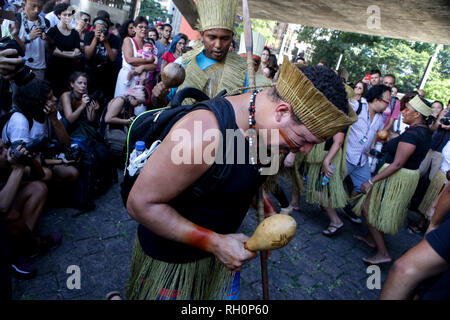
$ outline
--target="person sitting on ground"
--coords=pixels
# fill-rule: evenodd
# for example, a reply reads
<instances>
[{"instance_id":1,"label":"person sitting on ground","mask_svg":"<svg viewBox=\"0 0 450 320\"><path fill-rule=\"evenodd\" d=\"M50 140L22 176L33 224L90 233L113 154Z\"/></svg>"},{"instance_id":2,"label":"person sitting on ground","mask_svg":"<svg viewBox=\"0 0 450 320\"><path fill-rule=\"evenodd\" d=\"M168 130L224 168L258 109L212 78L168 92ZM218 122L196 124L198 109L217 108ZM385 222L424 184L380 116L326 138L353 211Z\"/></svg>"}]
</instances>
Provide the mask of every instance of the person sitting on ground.
<instances>
[{"instance_id":1,"label":"person sitting on ground","mask_svg":"<svg viewBox=\"0 0 450 320\"><path fill-rule=\"evenodd\" d=\"M123 132L123 140L120 145L118 141L114 141L114 153L122 159L125 151L127 135L126 134L129 127L135 118L134 113L134 108L144 103L148 98L148 93L144 86L136 86L127 91L123 95L113 99L108 105L104 119L105 124L107 124L107 128L105 128L105 143L112 149L111 143L109 140L109 132L112 130L118 130Z\"/></svg>"},{"instance_id":2,"label":"person sitting on ground","mask_svg":"<svg viewBox=\"0 0 450 320\"><path fill-rule=\"evenodd\" d=\"M86 127L91 127L95 130L97 126L101 111L99 102L94 98L90 97L88 94L88 77L86 73L80 72L74 72L69 79L70 91L67 91L61 95L60 102L64 117L68 123L68 130L71 135L82 126L88 134L90 132L94 135L87 135L91 138L96 139L97 135Z\"/></svg>"},{"instance_id":3,"label":"person sitting on ground","mask_svg":"<svg viewBox=\"0 0 450 320\"><path fill-rule=\"evenodd\" d=\"M386 154L385 163L374 177L363 183L360 188L361 192L365 194L354 208L354 212L359 215L363 214L367 223L369 233L366 237L354 236L372 248L377 248L377 253L372 257L362 259L369 264L381 264L391 262L391 258L387 249L384 238L384 233L396 234L401 225L403 225L410 202L418 183L420 175L418 170L421 163L430 148L431 134L427 122L432 113L429 103L416 95L408 100L402 99L402 107L403 121L411 126L406 132L398 137L389 141L386 145ZM386 104L390 103L388 98Z\"/></svg>"},{"instance_id":4,"label":"person sitting on ground","mask_svg":"<svg viewBox=\"0 0 450 320\"><path fill-rule=\"evenodd\" d=\"M65 145L70 147L71 143L70 138L63 124L61 115L57 112L56 105L56 100L51 89L49 82L34 79L27 84L20 87L14 97L17 104L12 115L2 130L2 140L6 143L13 143L17 141L28 143L37 139L45 138L50 139L55 135L60 144ZM78 172L76 168L65 162L59 161L53 165L53 161L47 167L43 161L45 176L44 180L49 181L53 178L57 180L72 181L76 180L78 176ZM45 145L40 151L47 156L47 149Z\"/></svg>"},{"instance_id":5,"label":"person sitting on ground","mask_svg":"<svg viewBox=\"0 0 450 320\"><path fill-rule=\"evenodd\" d=\"M60 232L55 233L42 237L35 235L35 231L36 225L43 211L47 197L47 187L45 183L35 180L40 179L44 176L44 172L38 161L34 160L31 155L24 147L20 145L15 149L8 149L0 138L0 219L4 220L11 237L12 250L10 259L13 273L18 277L23 278L31 278L35 276L37 272L36 268L32 263L30 257L40 254L44 254L54 247L61 243L62 235Z\"/></svg>"}]
</instances>

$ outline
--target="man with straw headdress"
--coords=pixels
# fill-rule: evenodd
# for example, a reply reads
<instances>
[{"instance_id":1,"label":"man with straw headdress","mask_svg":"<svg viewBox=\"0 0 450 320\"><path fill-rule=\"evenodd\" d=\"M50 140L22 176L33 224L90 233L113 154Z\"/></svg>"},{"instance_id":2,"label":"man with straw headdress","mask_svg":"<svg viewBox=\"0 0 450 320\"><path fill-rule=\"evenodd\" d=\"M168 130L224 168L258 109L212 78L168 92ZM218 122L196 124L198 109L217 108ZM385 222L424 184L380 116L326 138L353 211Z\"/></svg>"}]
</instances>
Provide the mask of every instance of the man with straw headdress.
<instances>
[{"instance_id":1,"label":"man with straw headdress","mask_svg":"<svg viewBox=\"0 0 450 320\"><path fill-rule=\"evenodd\" d=\"M173 125L157 149L148 160L128 196L127 211L139 224L130 270L130 276L127 286L127 298L135 299L230 299L239 297L239 273L245 263L256 257L255 253L245 249L244 244L249 238L243 234L235 234L243 220L252 201L265 179L261 174L259 162L249 150L259 145L255 138L262 136L265 148L283 152L297 152L308 153L313 145L326 140L355 121L357 117L348 105L342 80L329 69L317 67L296 67L285 58L278 82L275 87L263 91L225 97L218 97L204 104L200 104ZM188 155L186 162L175 163L172 152L180 147L179 132L189 133L186 140L182 140L184 146L188 146L183 152L183 157ZM233 139L210 139L206 142L195 140L212 130L221 134L230 129L234 134ZM228 166L230 174L213 185L204 186L205 177L212 172L220 172ZM218 160L208 164L204 159L193 161L189 155L198 154L205 155L207 151ZM234 156L231 162L226 159L230 150ZM201 123L201 132L194 133L194 125L197 129ZM235 161L242 156L245 161Z\"/></svg>"},{"instance_id":2,"label":"man with straw headdress","mask_svg":"<svg viewBox=\"0 0 450 320\"><path fill-rule=\"evenodd\" d=\"M212 98L225 89L228 93L236 89L248 86L247 71L246 61L237 54L229 51L231 45L233 40L235 19L237 8L238 0L197 0L196 4L200 20L200 24L199 28L201 33L202 45L185 54L176 61L184 67L186 72L186 78L183 84L169 92L161 82L154 87L152 94L152 107L163 107L167 105L177 90L189 87L197 88L202 91L208 96ZM270 81L261 75L257 75L256 80L256 86L270 85Z\"/></svg>"}]
</instances>

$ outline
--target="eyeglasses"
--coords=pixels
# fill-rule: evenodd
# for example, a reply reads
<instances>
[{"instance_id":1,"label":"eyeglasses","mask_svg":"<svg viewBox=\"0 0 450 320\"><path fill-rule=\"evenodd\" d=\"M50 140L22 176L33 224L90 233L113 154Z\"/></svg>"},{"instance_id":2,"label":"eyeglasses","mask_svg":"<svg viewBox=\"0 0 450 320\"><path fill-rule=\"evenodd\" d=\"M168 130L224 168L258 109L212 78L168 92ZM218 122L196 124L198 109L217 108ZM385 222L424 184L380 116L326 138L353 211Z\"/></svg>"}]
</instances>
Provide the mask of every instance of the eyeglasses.
<instances>
[{"instance_id":1,"label":"eyeglasses","mask_svg":"<svg viewBox=\"0 0 450 320\"><path fill-rule=\"evenodd\" d=\"M386 103L386 104L390 104L390 102L384 99L382 99L380 100Z\"/></svg>"},{"instance_id":2,"label":"eyeglasses","mask_svg":"<svg viewBox=\"0 0 450 320\"><path fill-rule=\"evenodd\" d=\"M145 29L148 27L143 25L138 25L137 28L141 29Z\"/></svg>"},{"instance_id":3,"label":"eyeglasses","mask_svg":"<svg viewBox=\"0 0 450 320\"><path fill-rule=\"evenodd\" d=\"M82 21L86 22L84 23L89 23L90 21L91 20L87 18L83 18Z\"/></svg>"}]
</instances>

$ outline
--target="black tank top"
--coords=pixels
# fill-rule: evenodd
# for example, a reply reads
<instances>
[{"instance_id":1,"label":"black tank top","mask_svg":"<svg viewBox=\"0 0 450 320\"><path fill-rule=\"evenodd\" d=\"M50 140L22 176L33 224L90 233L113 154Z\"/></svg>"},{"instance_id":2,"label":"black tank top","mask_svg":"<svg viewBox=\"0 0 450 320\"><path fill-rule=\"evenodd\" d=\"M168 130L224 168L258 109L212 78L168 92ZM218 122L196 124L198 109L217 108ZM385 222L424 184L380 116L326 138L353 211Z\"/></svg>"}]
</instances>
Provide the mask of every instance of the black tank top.
<instances>
[{"instance_id":1,"label":"black tank top","mask_svg":"<svg viewBox=\"0 0 450 320\"><path fill-rule=\"evenodd\" d=\"M236 232L244 219L253 197L267 177L259 175L257 168L249 163L249 147L247 139L245 139L237 126L234 111L231 104L225 98L217 98L212 100L206 105L200 105L194 110L203 109L208 109L215 113L224 138L226 135L225 129L232 129L236 134L234 138L234 164L228 164L230 170L226 177L214 187L208 189L198 181L169 203L179 214L195 224L214 231L220 234L228 234ZM138 230L138 237L144 252L155 259L167 262L178 263L183 263L195 261L212 255L194 247L160 237L140 224ZM237 150L239 145L238 140L245 141L245 161L238 162ZM208 176L208 173L226 166L226 151L223 155L223 164L214 163L199 181ZM224 139L223 150L226 150L226 139Z\"/></svg>"}]
</instances>

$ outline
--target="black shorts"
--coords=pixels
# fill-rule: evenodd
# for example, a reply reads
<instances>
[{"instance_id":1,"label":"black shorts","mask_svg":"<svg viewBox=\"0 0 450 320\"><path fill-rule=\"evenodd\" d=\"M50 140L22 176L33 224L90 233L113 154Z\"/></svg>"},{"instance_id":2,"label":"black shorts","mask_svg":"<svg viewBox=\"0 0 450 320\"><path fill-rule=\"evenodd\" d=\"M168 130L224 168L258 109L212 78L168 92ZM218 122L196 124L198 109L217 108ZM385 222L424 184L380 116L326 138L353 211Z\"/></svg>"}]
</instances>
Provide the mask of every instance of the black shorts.
<instances>
[{"instance_id":1,"label":"black shorts","mask_svg":"<svg viewBox=\"0 0 450 320\"><path fill-rule=\"evenodd\" d=\"M445 260L450 263L450 222L449 215L447 215L447 219L436 229L426 235L426 239L432 248Z\"/></svg>"}]
</instances>

